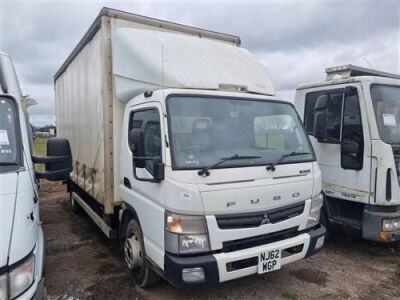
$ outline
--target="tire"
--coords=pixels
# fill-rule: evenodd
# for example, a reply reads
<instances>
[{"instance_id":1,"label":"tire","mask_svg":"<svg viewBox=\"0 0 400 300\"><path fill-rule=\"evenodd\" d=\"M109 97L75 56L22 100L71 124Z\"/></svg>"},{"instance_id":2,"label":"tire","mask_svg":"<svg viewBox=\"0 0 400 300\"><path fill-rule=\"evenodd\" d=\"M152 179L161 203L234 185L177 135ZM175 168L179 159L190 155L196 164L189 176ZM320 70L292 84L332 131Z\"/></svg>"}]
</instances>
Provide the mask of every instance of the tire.
<instances>
[{"instance_id":1,"label":"tire","mask_svg":"<svg viewBox=\"0 0 400 300\"><path fill-rule=\"evenodd\" d=\"M123 253L125 262L133 277L137 285L143 288L149 287L156 284L159 281L160 277L155 273L146 257L143 239L143 235L139 223L134 218L128 222L125 233L123 243Z\"/></svg>"},{"instance_id":2,"label":"tire","mask_svg":"<svg viewBox=\"0 0 400 300\"><path fill-rule=\"evenodd\" d=\"M69 195L69 200L70 208L73 213L78 214L82 213L82 209L78 203L76 203L72 196L72 191Z\"/></svg>"}]
</instances>

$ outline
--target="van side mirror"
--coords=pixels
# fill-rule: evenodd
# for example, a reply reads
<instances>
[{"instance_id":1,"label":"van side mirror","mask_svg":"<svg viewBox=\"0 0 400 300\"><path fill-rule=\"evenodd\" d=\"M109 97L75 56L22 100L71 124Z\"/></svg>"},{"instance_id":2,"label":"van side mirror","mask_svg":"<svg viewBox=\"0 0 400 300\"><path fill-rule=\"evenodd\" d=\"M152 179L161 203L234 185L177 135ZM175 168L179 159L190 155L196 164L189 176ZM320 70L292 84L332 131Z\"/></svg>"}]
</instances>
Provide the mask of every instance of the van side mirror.
<instances>
[{"instance_id":1,"label":"van side mirror","mask_svg":"<svg viewBox=\"0 0 400 300\"><path fill-rule=\"evenodd\" d=\"M319 96L314 107L314 117L313 136L319 140L325 140L327 136L327 109L329 97L326 94L324 95Z\"/></svg>"},{"instance_id":2,"label":"van side mirror","mask_svg":"<svg viewBox=\"0 0 400 300\"><path fill-rule=\"evenodd\" d=\"M140 128L134 128L130 130L128 140L129 147L132 153L133 162L136 168L145 168L145 155L146 157L144 138L144 130Z\"/></svg>"},{"instance_id":3,"label":"van side mirror","mask_svg":"<svg viewBox=\"0 0 400 300\"><path fill-rule=\"evenodd\" d=\"M38 164L45 164L45 171L35 169L35 174L37 179L46 179L50 181L59 181L68 180L72 171L72 157L70 145L68 140L64 138L50 138L47 142L47 156L32 156L33 163Z\"/></svg>"},{"instance_id":4,"label":"van side mirror","mask_svg":"<svg viewBox=\"0 0 400 300\"><path fill-rule=\"evenodd\" d=\"M129 131L128 141L129 147L132 153L133 167L133 171L135 179L142 181L155 182L157 183L165 179L164 170L164 165L159 157L147 157L146 154L144 134L144 130L140 128L134 128ZM146 178L142 178L138 177L136 169L138 168L142 169L146 167L146 161L152 161L151 169L152 179Z\"/></svg>"}]
</instances>

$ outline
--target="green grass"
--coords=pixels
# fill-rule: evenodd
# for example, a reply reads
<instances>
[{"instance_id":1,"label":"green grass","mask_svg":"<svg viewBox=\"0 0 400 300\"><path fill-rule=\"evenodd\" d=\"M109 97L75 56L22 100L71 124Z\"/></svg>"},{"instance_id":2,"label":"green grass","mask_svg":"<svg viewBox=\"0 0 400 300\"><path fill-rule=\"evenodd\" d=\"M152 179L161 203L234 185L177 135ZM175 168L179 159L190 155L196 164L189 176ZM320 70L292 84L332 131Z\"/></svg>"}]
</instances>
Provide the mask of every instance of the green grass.
<instances>
[{"instance_id":1,"label":"green grass","mask_svg":"<svg viewBox=\"0 0 400 300\"><path fill-rule=\"evenodd\" d=\"M35 155L38 156L46 156L47 148L47 138L39 137L38 137L34 139L34 147ZM45 165L43 164L37 164L36 167L39 170L43 170L45 169Z\"/></svg>"},{"instance_id":2,"label":"green grass","mask_svg":"<svg viewBox=\"0 0 400 300\"><path fill-rule=\"evenodd\" d=\"M34 143L35 155L40 156L44 156L46 155L46 151L47 139L48 138L38 137L34 139Z\"/></svg>"}]
</instances>

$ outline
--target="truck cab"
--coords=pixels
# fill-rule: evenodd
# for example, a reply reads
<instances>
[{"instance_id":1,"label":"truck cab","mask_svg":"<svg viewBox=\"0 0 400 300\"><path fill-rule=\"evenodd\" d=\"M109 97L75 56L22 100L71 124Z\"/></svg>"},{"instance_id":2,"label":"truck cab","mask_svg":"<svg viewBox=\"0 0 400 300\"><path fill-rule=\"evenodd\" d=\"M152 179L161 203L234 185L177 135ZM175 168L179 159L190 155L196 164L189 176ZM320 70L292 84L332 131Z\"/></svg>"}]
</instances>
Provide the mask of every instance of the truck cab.
<instances>
[{"instance_id":1,"label":"truck cab","mask_svg":"<svg viewBox=\"0 0 400 300\"><path fill-rule=\"evenodd\" d=\"M38 195L37 178L43 178L56 179L53 172L47 171L35 171L34 165L35 159L27 110L29 106L35 102L31 97L23 97L20 88L11 58L7 54L0 52L0 299L45 299L46 293L44 276L45 244L40 221ZM53 170L58 170L57 176L61 179L68 178L70 169L63 170L53 165ZM48 158L35 158L46 164ZM48 151L54 151L49 144ZM60 164L65 166L65 161Z\"/></svg>"},{"instance_id":2,"label":"truck cab","mask_svg":"<svg viewBox=\"0 0 400 300\"><path fill-rule=\"evenodd\" d=\"M321 218L328 230L345 232L356 235L368 240L383 242L400 241L400 75L392 74L350 65L326 68L327 77L326 81L300 85L296 90L295 106L303 120L305 128L314 147L322 173L322 189L325 196L324 208Z\"/></svg>"},{"instance_id":3,"label":"truck cab","mask_svg":"<svg viewBox=\"0 0 400 300\"><path fill-rule=\"evenodd\" d=\"M156 264L164 267L161 273L173 286L184 287L215 284L253 274L277 270L282 266L313 254L322 247L325 229L318 224L321 199L319 178L320 174L314 153L293 106L276 98L237 92L171 89L154 92L147 96L139 95L127 103L121 135L120 193L126 213L121 217L125 256L128 266L134 270L142 265L137 238L137 230L129 225L132 208L140 221L146 252ZM270 255L270 259L259 258Z\"/></svg>"}]
</instances>

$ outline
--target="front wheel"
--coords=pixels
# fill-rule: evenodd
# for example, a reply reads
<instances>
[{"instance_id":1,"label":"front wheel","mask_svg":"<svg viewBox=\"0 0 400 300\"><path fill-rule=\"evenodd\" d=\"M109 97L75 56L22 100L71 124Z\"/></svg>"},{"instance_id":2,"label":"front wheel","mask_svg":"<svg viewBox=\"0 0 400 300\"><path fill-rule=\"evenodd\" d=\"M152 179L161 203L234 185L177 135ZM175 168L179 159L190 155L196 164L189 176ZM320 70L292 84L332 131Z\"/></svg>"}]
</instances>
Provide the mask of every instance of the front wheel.
<instances>
[{"instance_id":1,"label":"front wheel","mask_svg":"<svg viewBox=\"0 0 400 300\"><path fill-rule=\"evenodd\" d=\"M159 281L159 277L154 271L151 267L150 264L146 258L144 245L142 232L139 223L135 219L131 219L127 225L123 248L124 256L126 264L130 271L135 281L139 286L143 288L151 286L155 284Z\"/></svg>"}]
</instances>

